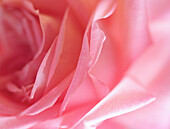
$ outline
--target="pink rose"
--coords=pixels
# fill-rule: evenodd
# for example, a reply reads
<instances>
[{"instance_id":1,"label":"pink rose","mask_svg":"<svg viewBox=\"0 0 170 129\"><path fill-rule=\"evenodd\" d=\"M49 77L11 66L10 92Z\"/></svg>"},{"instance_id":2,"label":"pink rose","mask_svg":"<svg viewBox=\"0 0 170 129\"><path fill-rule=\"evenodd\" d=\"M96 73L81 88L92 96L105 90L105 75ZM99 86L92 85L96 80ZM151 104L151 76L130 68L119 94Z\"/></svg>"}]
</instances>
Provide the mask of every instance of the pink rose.
<instances>
[{"instance_id":1,"label":"pink rose","mask_svg":"<svg viewBox=\"0 0 170 129\"><path fill-rule=\"evenodd\" d=\"M72 0L0 0L0 128L5 129L94 129L170 129L170 35L170 0Z\"/></svg>"}]
</instances>

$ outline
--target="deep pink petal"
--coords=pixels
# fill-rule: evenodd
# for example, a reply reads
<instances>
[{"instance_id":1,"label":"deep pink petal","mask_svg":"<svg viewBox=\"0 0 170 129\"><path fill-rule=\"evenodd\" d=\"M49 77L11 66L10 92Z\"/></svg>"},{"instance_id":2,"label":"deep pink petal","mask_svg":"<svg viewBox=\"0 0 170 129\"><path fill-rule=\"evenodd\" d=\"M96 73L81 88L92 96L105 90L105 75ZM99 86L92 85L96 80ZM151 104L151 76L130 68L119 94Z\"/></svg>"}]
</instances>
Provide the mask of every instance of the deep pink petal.
<instances>
[{"instance_id":1,"label":"deep pink petal","mask_svg":"<svg viewBox=\"0 0 170 129\"><path fill-rule=\"evenodd\" d=\"M86 27L91 16L92 14L93 16L93 13L98 3L98 0L92 0L94 1L90 0L66 0L70 6L71 8L75 13L77 17L77 18L80 22L83 27L83 28L87 28ZM83 14L83 18L82 16Z\"/></svg>"},{"instance_id":2,"label":"deep pink petal","mask_svg":"<svg viewBox=\"0 0 170 129\"><path fill-rule=\"evenodd\" d=\"M2 90L0 93L1 93L0 96L0 114L5 115L15 115L20 112L26 108L27 107L21 104L16 104L18 103L14 102L2 93Z\"/></svg>"},{"instance_id":3,"label":"deep pink petal","mask_svg":"<svg viewBox=\"0 0 170 129\"><path fill-rule=\"evenodd\" d=\"M61 17L63 16L66 9L67 5L65 1L66 0L51 0L50 2L47 0L30 0L39 11L40 9L40 13L51 15L55 15Z\"/></svg>"},{"instance_id":4,"label":"deep pink petal","mask_svg":"<svg viewBox=\"0 0 170 129\"><path fill-rule=\"evenodd\" d=\"M21 116L24 115L32 115L32 116L42 112L43 111L53 106L57 100L65 90L66 90L70 83L74 72L67 77L59 84L49 92L46 94L36 102L32 105L30 106L20 114Z\"/></svg>"}]
</instances>

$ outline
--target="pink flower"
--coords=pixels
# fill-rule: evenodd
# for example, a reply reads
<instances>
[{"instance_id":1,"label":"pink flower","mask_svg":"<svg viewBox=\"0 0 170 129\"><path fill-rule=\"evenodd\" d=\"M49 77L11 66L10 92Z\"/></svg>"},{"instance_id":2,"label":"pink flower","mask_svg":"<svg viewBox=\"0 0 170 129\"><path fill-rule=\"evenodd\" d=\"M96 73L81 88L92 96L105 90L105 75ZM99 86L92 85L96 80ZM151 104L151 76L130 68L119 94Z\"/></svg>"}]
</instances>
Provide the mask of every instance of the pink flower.
<instances>
[{"instance_id":1,"label":"pink flower","mask_svg":"<svg viewBox=\"0 0 170 129\"><path fill-rule=\"evenodd\" d=\"M7 129L89 129L170 129L170 124L170 49L170 0L63 0L0 0L0 129Z\"/></svg>"}]
</instances>

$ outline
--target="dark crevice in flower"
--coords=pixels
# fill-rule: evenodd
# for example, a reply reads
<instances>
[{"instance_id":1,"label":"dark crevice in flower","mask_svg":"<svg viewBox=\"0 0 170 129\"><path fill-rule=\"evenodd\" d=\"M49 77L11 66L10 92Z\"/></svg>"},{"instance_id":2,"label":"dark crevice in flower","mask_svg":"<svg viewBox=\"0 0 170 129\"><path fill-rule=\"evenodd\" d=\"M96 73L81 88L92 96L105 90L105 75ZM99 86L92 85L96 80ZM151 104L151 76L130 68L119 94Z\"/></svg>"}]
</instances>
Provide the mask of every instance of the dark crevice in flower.
<instances>
[{"instance_id":1,"label":"dark crevice in flower","mask_svg":"<svg viewBox=\"0 0 170 129\"><path fill-rule=\"evenodd\" d=\"M1 92L3 91L9 98L15 101L25 104L30 104L29 98L30 92L33 86L32 81L28 84L26 85L21 83L20 77L21 75L18 76L18 72L22 71L22 69L34 59L34 57L41 47L42 43L42 34L38 15L33 14L31 11L23 7L18 7L7 5L0 5L0 86Z\"/></svg>"}]
</instances>

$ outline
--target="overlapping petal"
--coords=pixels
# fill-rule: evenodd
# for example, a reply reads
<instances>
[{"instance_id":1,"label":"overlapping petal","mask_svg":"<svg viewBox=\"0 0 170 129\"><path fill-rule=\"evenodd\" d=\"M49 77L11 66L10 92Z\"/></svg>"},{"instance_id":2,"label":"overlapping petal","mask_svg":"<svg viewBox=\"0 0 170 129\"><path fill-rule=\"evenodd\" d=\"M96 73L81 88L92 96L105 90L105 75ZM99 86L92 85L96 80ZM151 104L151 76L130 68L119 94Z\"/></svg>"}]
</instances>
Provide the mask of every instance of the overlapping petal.
<instances>
[{"instance_id":1,"label":"overlapping petal","mask_svg":"<svg viewBox=\"0 0 170 129\"><path fill-rule=\"evenodd\" d=\"M121 129L128 129L135 128L144 129L156 128L154 129L170 128L169 124L170 114L168 106L170 105L168 98L170 97L169 86L170 60L169 43L170 23L169 25L170 17L169 13L170 2L165 0L151 0L147 1L137 0L125 0L127 1L115 0L53 0L49 1L45 0L0 0L0 5L3 4L10 8L16 8L20 10L12 12L17 18L21 19L21 27L13 15L5 15L5 19L8 24L16 33L12 38L4 33L8 28L4 31L0 30L1 35L0 46L0 54L9 49L12 46L5 44L1 45L6 36L17 44L20 40L17 36L23 31L24 37L20 38L27 40L31 53L27 52L25 48L23 51L31 57L29 61L18 69L11 72L11 74L0 77L0 128L34 128L32 129L41 128L45 129L49 128L92 129L110 129L113 127ZM4 64L11 63L0 59ZM18 58L14 57L12 62L17 61ZM0 69L0 73L6 70L8 73L7 69ZM11 21L9 17L13 19L16 25ZM17 49L12 49L15 51L20 50L16 45ZM0 9L0 16L4 12ZM9 55L4 54L3 59Z\"/></svg>"}]
</instances>

